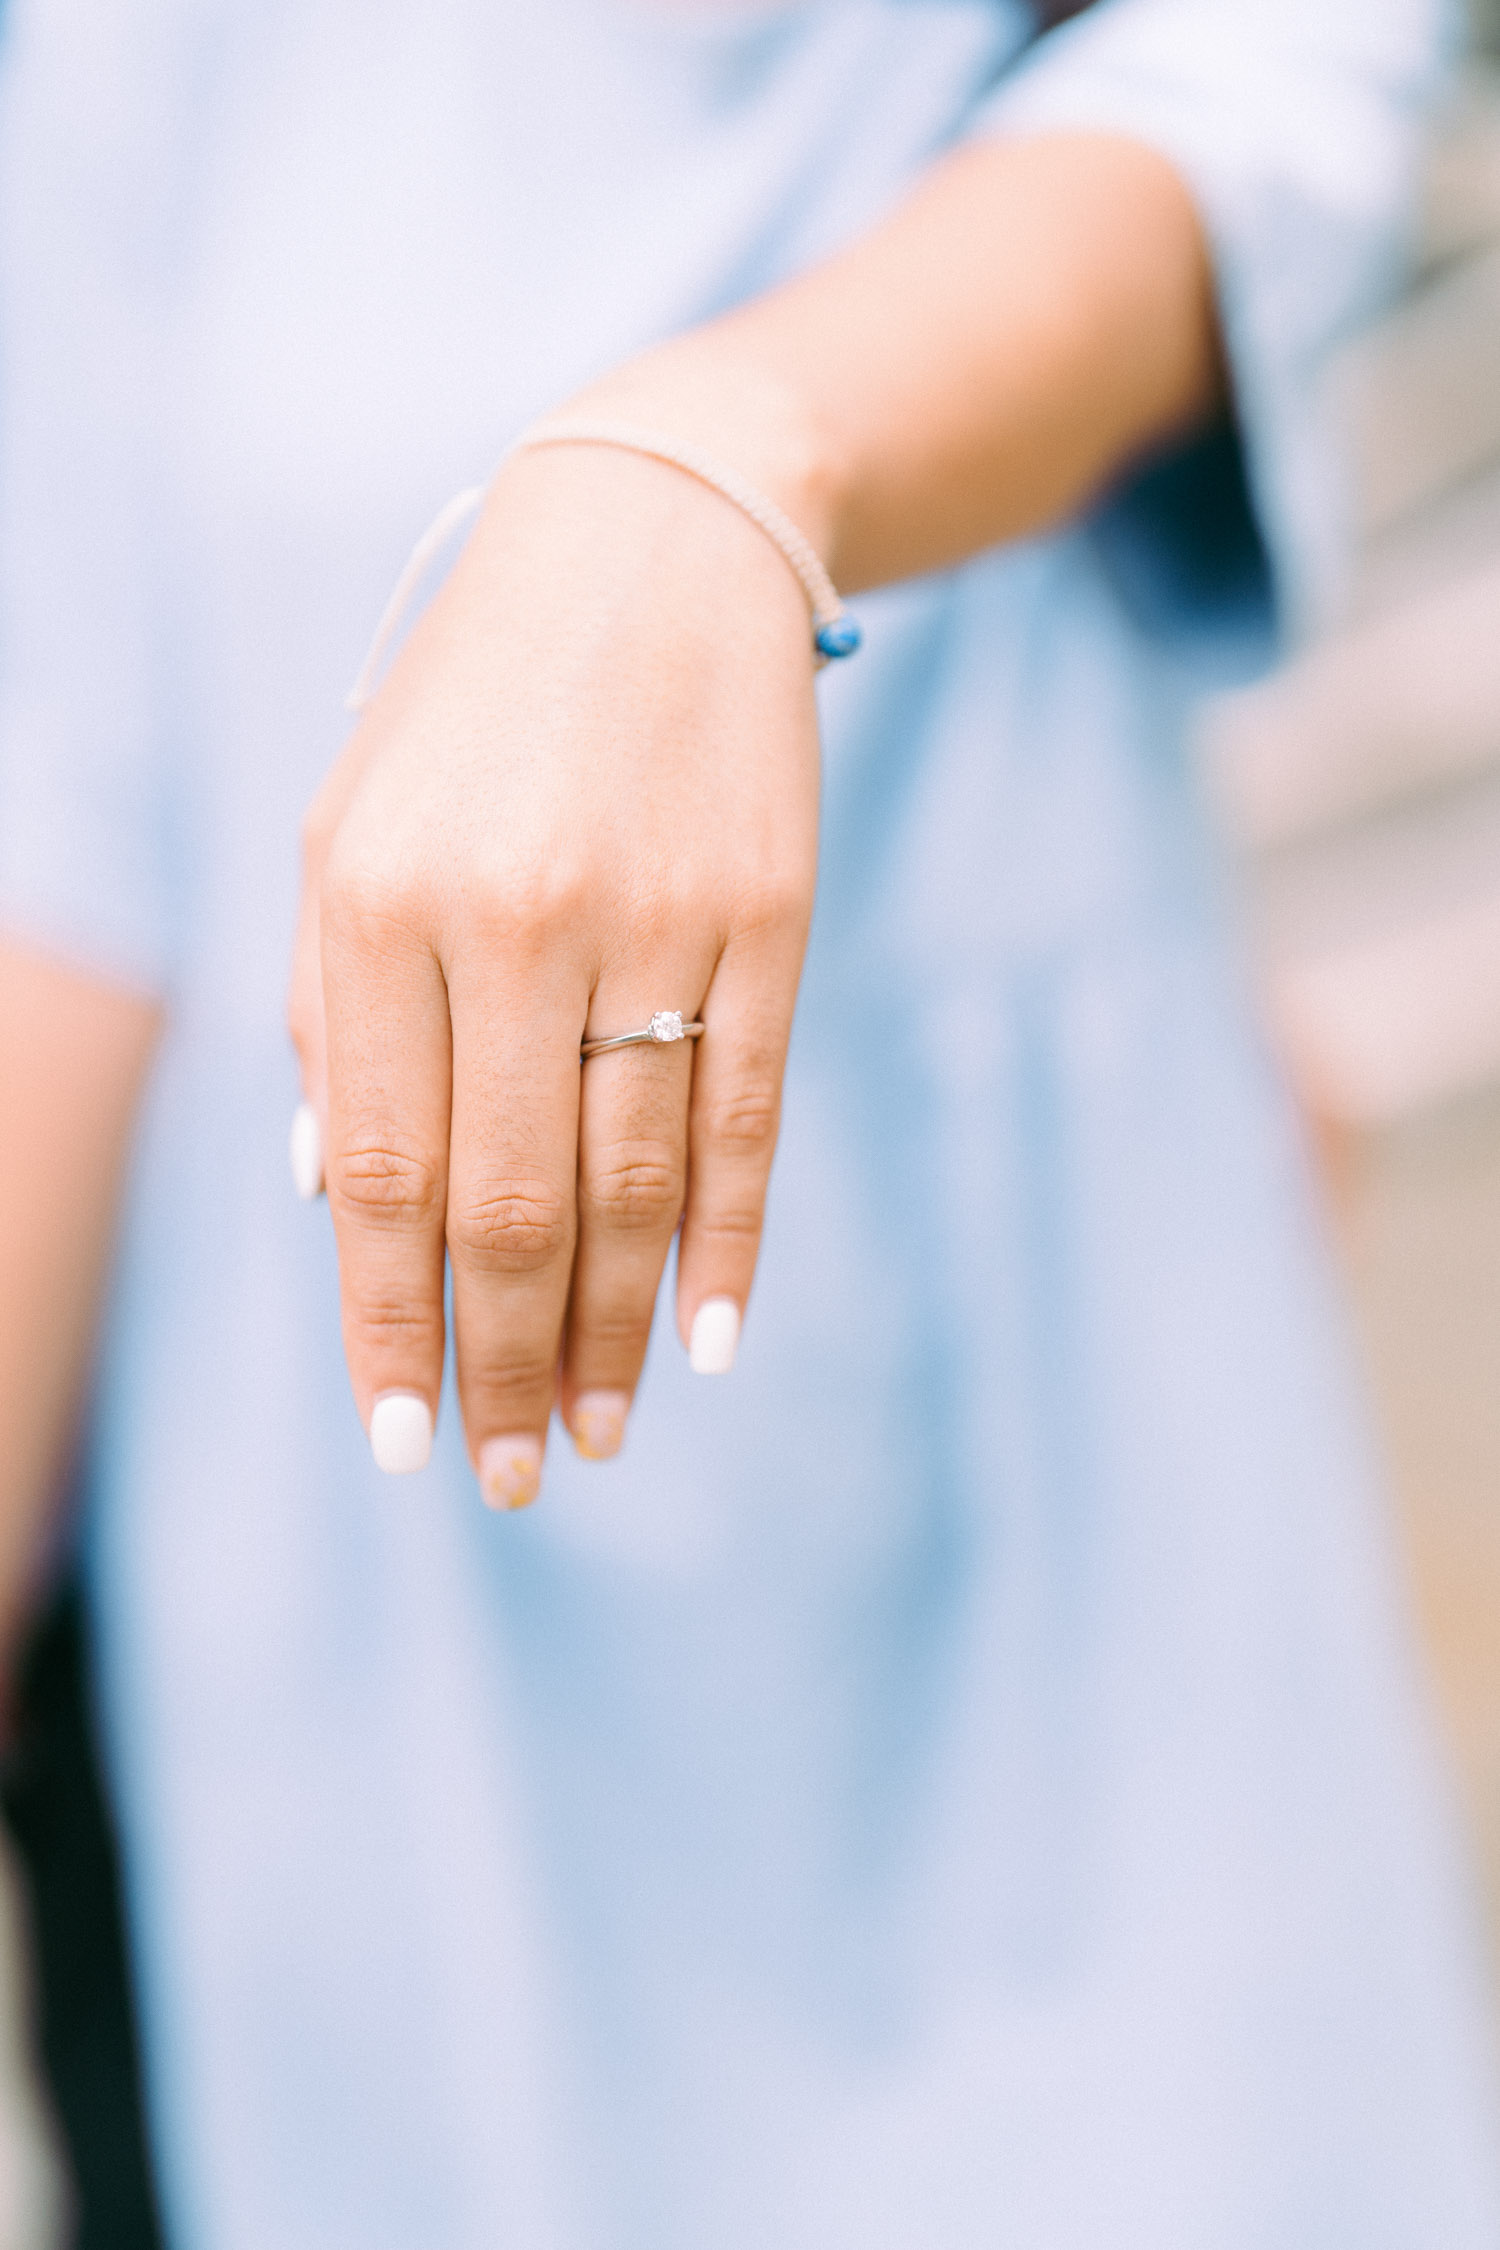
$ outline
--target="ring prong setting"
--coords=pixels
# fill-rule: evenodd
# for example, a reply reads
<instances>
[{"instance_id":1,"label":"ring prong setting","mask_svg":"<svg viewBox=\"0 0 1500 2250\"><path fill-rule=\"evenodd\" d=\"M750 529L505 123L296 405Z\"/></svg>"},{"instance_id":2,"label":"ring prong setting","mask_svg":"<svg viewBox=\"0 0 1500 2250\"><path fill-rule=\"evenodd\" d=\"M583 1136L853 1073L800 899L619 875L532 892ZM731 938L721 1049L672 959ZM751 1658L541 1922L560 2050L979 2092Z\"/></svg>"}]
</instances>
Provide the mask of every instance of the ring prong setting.
<instances>
[{"instance_id":1,"label":"ring prong setting","mask_svg":"<svg viewBox=\"0 0 1500 2250\"><path fill-rule=\"evenodd\" d=\"M670 1044L701 1037L707 1028L700 1021L687 1021L680 1010L657 1010L644 1028L593 1039L587 1038L581 1042L581 1059L586 1060L596 1054L641 1044Z\"/></svg>"}]
</instances>

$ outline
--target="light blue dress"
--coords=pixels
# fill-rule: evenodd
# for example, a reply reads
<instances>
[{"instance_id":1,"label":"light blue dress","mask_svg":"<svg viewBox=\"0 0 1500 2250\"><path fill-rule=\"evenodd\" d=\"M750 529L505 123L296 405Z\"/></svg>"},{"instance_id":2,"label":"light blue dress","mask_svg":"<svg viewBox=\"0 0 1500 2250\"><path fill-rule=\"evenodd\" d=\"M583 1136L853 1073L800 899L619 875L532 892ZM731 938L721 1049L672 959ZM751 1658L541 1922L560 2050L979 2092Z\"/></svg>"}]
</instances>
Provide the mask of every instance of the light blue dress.
<instances>
[{"instance_id":1,"label":"light blue dress","mask_svg":"<svg viewBox=\"0 0 1500 2250\"><path fill-rule=\"evenodd\" d=\"M1387 281L1442 33L1428 0L1115 0L1036 44L1009 0L843 0L755 9L588 0L11 0L0 143L0 916L69 957L169 995L171 1025L148 1101L101 1365L87 1541L167 2210L177 2250L1497 2250L1500 2215L1483 1985L1293 1121L1250 1022L1182 744L1195 688L1267 646L1267 562L1284 631L1326 599L1339 553L1338 495L1313 407L1323 355ZM1217 256L1259 551L1224 447L1154 473L1081 526L862 603L867 651L825 682L827 842L763 1266L734 1377L695 1381L664 1318L624 1460L600 1470L553 1446L544 1501L522 1521L480 1507L450 1405L431 1470L399 1484L373 1472L343 1374L327 1214L293 1201L284 1150L296 1082L281 1023L301 809L341 739L341 698L411 538L526 420L625 352L758 290L873 221L931 155L965 135L1053 127L1123 130L1166 150L1200 197Z\"/></svg>"}]
</instances>

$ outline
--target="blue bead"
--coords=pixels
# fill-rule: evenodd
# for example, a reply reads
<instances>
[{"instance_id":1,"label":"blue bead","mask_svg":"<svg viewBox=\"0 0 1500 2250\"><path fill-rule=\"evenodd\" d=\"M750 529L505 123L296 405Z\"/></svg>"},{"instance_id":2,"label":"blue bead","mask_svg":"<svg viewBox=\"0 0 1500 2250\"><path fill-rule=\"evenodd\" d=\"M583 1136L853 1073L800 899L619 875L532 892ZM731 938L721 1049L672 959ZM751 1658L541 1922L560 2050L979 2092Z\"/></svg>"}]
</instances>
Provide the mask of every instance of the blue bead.
<instances>
[{"instance_id":1,"label":"blue bead","mask_svg":"<svg viewBox=\"0 0 1500 2250\"><path fill-rule=\"evenodd\" d=\"M820 654L831 661L854 655L861 645L863 636L860 627L852 617L846 614L819 629L815 632L815 645Z\"/></svg>"}]
</instances>

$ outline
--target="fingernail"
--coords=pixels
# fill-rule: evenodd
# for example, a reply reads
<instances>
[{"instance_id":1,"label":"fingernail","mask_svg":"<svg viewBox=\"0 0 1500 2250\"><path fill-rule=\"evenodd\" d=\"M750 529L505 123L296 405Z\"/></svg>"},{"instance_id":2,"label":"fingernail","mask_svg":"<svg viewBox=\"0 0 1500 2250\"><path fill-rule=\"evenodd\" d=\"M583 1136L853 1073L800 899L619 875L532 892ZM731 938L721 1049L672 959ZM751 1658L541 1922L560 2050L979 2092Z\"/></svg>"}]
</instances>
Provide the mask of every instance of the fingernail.
<instances>
[{"instance_id":1,"label":"fingernail","mask_svg":"<svg viewBox=\"0 0 1500 2250\"><path fill-rule=\"evenodd\" d=\"M701 1374L722 1374L731 1371L735 1361L741 1326L741 1313L735 1301L727 1297L712 1297L702 1303L694 1317L690 1331L689 1356L691 1370Z\"/></svg>"},{"instance_id":2,"label":"fingernail","mask_svg":"<svg viewBox=\"0 0 1500 2250\"><path fill-rule=\"evenodd\" d=\"M571 1429L577 1451L585 1459L600 1461L613 1457L621 1449L630 1402L626 1392L614 1390L594 1390L581 1393L575 1402L571 1419Z\"/></svg>"},{"instance_id":3,"label":"fingernail","mask_svg":"<svg viewBox=\"0 0 1500 2250\"><path fill-rule=\"evenodd\" d=\"M542 1444L535 1436L519 1435L493 1438L484 1442L479 1451L478 1466L482 1497L488 1506L499 1511L521 1510L535 1500L541 1481Z\"/></svg>"},{"instance_id":4,"label":"fingernail","mask_svg":"<svg viewBox=\"0 0 1500 2250\"><path fill-rule=\"evenodd\" d=\"M297 1195L305 1201L315 1200L324 1190L324 1171L321 1126L316 1112L310 1104L302 1103L295 1110L290 1131L289 1150L291 1172Z\"/></svg>"},{"instance_id":5,"label":"fingernail","mask_svg":"<svg viewBox=\"0 0 1500 2250\"><path fill-rule=\"evenodd\" d=\"M425 1467L430 1457L433 1434L433 1415L424 1399L409 1391L389 1391L379 1396L374 1403L369 1430L370 1445L376 1465L386 1473L396 1475L413 1473Z\"/></svg>"}]
</instances>

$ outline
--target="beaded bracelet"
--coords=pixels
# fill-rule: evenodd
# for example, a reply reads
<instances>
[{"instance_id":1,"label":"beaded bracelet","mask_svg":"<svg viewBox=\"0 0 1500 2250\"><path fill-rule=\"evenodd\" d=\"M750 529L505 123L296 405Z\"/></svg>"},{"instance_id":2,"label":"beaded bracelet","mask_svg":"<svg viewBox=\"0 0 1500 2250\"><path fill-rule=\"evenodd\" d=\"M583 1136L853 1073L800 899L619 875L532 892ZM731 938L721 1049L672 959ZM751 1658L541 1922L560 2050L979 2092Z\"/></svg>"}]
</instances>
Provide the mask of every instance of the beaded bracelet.
<instances>
[{"instance_id":1,"label":"beaded bracelet","mask_svg":"<svg viewBox=\"0 0 1500 2250\"><path fill-rule=\"evenodd\" d=\"M862 644L861 628L845 608L818 555L800 530L766 494L700 448L631 425L608 422L543 421L524 432L505 457L541 447L568 444L595 444L636 452L682 469L726 498L763 531L785 558L807 595L812 612L816 666L853 655ZM345 702L350 712L361 713L371 701L386 652L395 637L420 582L447 541L482 505L488 487L478 484L464 489L446 504L413 549L382 614L359 675Z\"/></svg>"},{"instance_id":2,"label":"beaded bracelet","mask_svg":"<svg viewBox=\"0 0 1500 2250\"><path fill-rule=\"evenodd\" d=\"M522 434L512 452L565 444L594 444L632 451L677 467L721 494L762 530L783 555L805 591L812 611L815 648L820 664L854 655L862 641L861 629L845 607L819 557L799 528L771 499L732 468L695 446L629 424L610 422L543 421Z\"/></svg>"}]
</instances>

